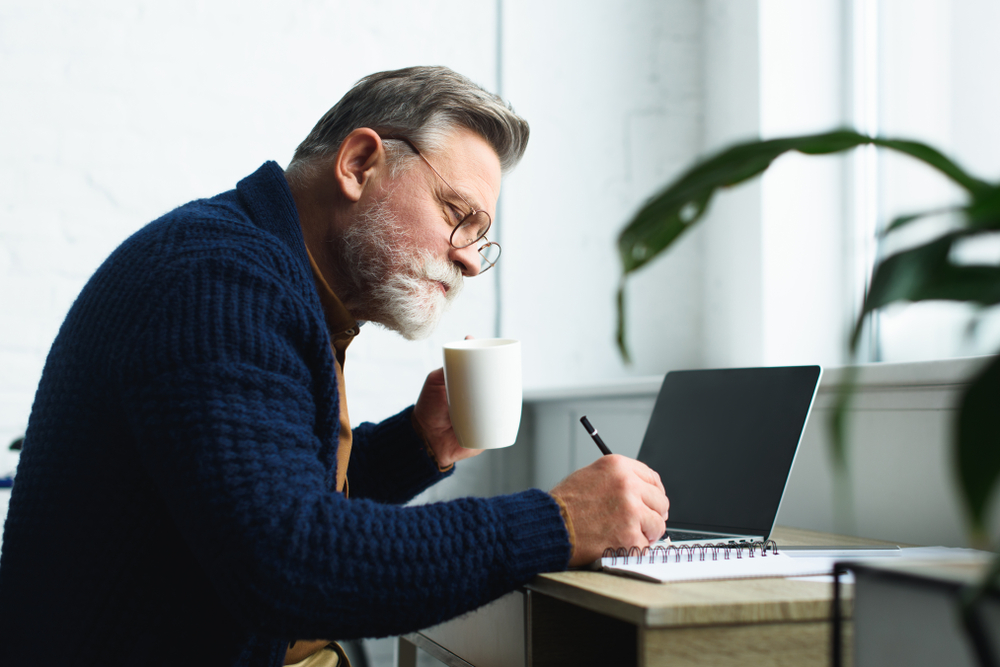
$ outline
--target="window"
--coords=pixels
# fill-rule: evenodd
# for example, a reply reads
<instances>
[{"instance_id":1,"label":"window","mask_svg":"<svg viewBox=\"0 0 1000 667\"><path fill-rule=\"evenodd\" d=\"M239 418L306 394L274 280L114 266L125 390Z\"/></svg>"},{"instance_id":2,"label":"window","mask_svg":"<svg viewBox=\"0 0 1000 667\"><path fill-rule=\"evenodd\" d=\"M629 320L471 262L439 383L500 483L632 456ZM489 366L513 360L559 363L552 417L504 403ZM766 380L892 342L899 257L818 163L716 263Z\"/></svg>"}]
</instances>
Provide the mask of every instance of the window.
<instances>
[{"instance_id":1,"label":"window","mask_svg":"<svg viewBox=\"0 0 1000 667\"><path fill-rule=\"evenodd\" d=\"M987 0L852 0L849 28L851 65L848 69L852 121L857 128L870 134L919 140L938 148L970 173L986 180L1000 179L1000 125L994 117L1000 105L1000 89L994 82L995 63L1000 61L1000 45L992 33L1000 23L1000 4ZM874 149L860 149L852 158L852 206L849 217L855 221L855 275L860 285L866 280L874 261L909 245L915 245L953 222L947 215L935 216L889 243L878 239L877 231L898 215L939 208L962 201L962 193L937 172L909 157ZM996 353L1000 346L1000 314L953 303L933 302L891 307L873 317L863 344L862 360L900 362ZM1000 239L984 240L968 247L968 260L1000 262Z\"/></svg>"}]
</instances>

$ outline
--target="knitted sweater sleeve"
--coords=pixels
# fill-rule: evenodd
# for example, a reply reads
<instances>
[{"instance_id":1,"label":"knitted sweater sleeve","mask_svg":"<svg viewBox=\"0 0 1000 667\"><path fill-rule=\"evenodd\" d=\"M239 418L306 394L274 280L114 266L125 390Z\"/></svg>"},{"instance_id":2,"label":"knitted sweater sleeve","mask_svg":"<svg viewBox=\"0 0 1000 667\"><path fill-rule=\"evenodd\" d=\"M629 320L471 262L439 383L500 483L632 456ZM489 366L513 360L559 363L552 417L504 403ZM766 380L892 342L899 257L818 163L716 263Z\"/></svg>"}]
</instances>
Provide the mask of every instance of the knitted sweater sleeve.
<instances>
[{"instance_id":1,"label":"knitted sweater sleeve","mask_svg":"<svg viewBox=\"0 0 1000 667\"><path fill-rule=\"evenodd\" d=\"M154 310L144 315L143 330L133 338L120 380L120 400L140 462L185 541L225 605L248 626L275 637L355 637L400 634L446 620L508 592L537 573L565 568L571 549L557 503L539 489L488 499L470 498L422 506L402 507L362 498L348 499L328 489L335 460L336 437L319 437L337 417L317 403L317 350L324 349L315 314L278 274L244 257L192 256L158 284ZM392 424L380 434L391 440ZM365 438L380 437L376 428Z\"/></svg>"},{"instance_id":2,"label":"knitted sweater sleeve","mask_svg":"<svg viewBox=\"0 0 1000 667\"><path fill-rule=\"evenodd\" d=\"M363 423L353 430L353 444L348 476L350 484L350 497L355 498L368 498L382 502L404 504L433 484L453 474L456 467L452 466L446 471L442 472L412 424L413 405L379 424Z\"/></svg>"}]
</instances>

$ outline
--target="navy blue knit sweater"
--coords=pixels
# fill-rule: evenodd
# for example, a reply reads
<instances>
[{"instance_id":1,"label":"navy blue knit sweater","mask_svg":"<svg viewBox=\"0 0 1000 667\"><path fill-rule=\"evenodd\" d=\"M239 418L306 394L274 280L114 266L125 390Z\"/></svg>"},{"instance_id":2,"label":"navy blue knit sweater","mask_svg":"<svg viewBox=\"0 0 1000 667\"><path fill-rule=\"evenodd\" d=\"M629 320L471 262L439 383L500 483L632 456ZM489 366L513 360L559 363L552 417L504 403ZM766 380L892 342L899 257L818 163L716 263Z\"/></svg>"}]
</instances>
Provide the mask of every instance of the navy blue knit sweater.
<instances>
[{"instance_id":1,"label":"navy blue knit sweater","mask_svg":"<svg viewBox=\"0 0 1000 667\"><path fill-rule=\"evenodd\" d=\"M178 208L127 239L96 272L74 304L53 344L35 399L6 522L0 564L0 662L6 665L45 664L46 656L74 665L279 665L289 639L385 636L412 631L448 619L504 594L539 572L564 569L571 550L556 501L539 489L490 499L464 499L409 508L400 505L442 477L412 428L409 409L380 424L356 427L350 466L350 500L334 490L339 422L337 387L329 341L292 198L280 167L270 161L230 192Z\"/></svg>"}]
</instances>

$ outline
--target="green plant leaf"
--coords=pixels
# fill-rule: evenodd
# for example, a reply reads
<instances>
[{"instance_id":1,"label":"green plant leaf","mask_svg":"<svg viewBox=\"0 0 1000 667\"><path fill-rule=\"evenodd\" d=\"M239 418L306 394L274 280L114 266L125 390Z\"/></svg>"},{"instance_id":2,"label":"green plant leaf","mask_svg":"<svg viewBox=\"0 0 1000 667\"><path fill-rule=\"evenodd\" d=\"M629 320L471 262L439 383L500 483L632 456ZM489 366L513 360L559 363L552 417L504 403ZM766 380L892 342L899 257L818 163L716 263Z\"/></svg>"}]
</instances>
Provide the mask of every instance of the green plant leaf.
<instances>
[{"instance_id":1,"label":"green plant leaf","mask_svg":"<svg viewBox=\"0 0 1000 667\"><path fill-rule=\"evenodd\" d=\"M966 207L954 206L956 207L949 207L900 216L894 219L881 233L882 238L888 235L892 232L917 220L947 213L955 213L967 211Z\"/></svg>"},{"instance_id":2,"label":"green plant leaf","mask_svg":"<svg viewBox=\"0 0 1000 667\"><path fill-rule=\"evenodd\" d=\"M970 204L966 206L952 206L900 216L895 219L881 232L881 236L887 236L892 232L917 220L947 213L962 213L963 228L977 231L1000 230L1000 187L990 186L973 193Z\"/></svg>"},{"instance_id":3,"label":"green plant leaf","mask_svg":"<svg viewBox=\"0 0 1000 667\"><path fill-rule=\"evenodd\" d=\"M968 227L972 229L993 230L1000 230L1000 186L994 186L986 190L979 192L966 209L967 215Z\"/></svg>"},{"instance_id":4,"label":"green plant leaf","mask_svg":"<svg viewBox=\"0 0 1000 667\"><path fill-rule=\"evenodd\" d=\"M874 138L872 143L878 146L895 150L911 156L937 169L973 195L979 192L992 189L991 184L974 177L962 170L958 165L934 148L920 142L905 140Z\"/></svg>"},{"instance_id":5,"label":"green plant leaf","mask_svg":"<svg viewBox=\"0 0 1000 667\"><path fill-rule=\"evenodd\" d=\"M618 245L623 281L633 272L643 267L667 249L704 215L713 196L719 188L733 186L760 174L779 156L790 150L812 155L836 153L864 144L873 144L907 154L935 168L969 192L974 203L981 201L984 219L1000 219L1000 197L995 187L971 176L934 148L916 141L875 138L849 130L838 130L832 132L737 144L696 164L643 205L619 235ZM624 317L624 307L620 304L618 315L617 341L623 358L628 359ZM620 289L619 300L624 298Z\"/></svg>"},{"instance_id":6,"label":"green plant leaf","mask_svg":"<svg viewBox=\"0 0 1000 667\"><path fill-rule=\"evenodd\" d=\"M914 302L930 300L946 300L975 303L986 306L1000 304L1000 267L992 265L960 265L951 261L950 256L953 245L957 240L975 235L974 231L959 231L946 234L926 244L894 254L880 262L876 268L851 340L851 350L856 349L864 319L870 312L898 301Z\"/></svg>"},{"instance_id":7,"label":"green plant leaf","mask_svg":"<svg viewBox=\"0 0 1000 667\"><path fill-rule=\"evenodd\" d=\"M1000 476L1000 386L1000 357L997 357L974 379L961 398L958 410L955 451L957 472L965 500L973 534L983 540L986 534L986 517L989 501Z\"/></svg>"},{"instance_id":8,"label":"green plant leaf","mask_svg":"<svg viewBox=\"0 0 1000 667\"><path fill-rule=\"evenodd\" d=\"M618 324L616 334L617 343L626 363L630 363L630 358L627 350L627 346L624 337L624 324L625 320L624 303L625 298L624 295L625 285L623 280L620 284L618 289L616 303Z\"/></svg>"},{"instance_id":9,"label":"green plant leaf","mask_svg":"<svg viewBox=\"0 0 1000 667\"><path fill-rule=\"evenodd\" d=\"M870 137L850 131L838 131L823 134L738 144L697 164L641 207L619 236L619 251L625 275L643 266L672 244L684 231L702 217L715 191L721 187L731 187L760 174L780 155L791 150L797 150L811 154L831 153L874 141Z\"/></svg>"}]
</instances>

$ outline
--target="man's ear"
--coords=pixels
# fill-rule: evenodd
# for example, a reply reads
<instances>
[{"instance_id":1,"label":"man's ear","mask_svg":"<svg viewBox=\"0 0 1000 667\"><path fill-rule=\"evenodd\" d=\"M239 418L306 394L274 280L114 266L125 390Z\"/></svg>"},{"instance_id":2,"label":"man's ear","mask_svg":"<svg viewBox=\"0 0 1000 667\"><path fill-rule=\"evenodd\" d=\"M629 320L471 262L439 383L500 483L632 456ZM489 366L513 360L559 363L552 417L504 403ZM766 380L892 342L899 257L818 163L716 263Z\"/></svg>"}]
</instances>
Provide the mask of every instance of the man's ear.
<instances>
[{"instance_id":1,"label":"man's ear","mask_svg":"<svg viewBox=\"0 0 1000 667\"><path fill-rule=\"evenodd\" d=\"M342 193L349 201L356 202L360 199L365 188L369 184L377 166L384 161L385 154L381 139L375 131L369 128L357 128L345 137L338 151L335 164L335 178Z\"/></svg>"}]
</instances>

